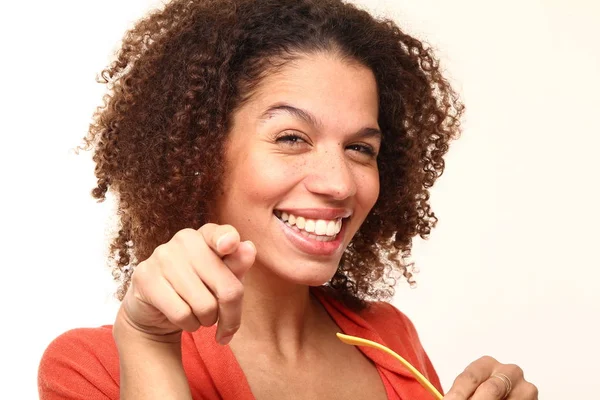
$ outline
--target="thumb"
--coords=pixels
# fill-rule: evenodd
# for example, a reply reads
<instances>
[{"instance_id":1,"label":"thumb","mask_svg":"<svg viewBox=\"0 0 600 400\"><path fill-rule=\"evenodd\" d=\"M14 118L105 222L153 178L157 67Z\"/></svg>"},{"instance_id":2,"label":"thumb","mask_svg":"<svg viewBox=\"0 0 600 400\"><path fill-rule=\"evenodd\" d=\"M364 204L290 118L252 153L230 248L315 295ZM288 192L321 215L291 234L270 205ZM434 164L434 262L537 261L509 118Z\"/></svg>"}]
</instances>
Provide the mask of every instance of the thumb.
<instances>
[{"instance_id":1,"label":"thumb","mask_svg":"<svg viewBox=\"0 0 600 400\"><path fill-rule=\"evenodd\" d=\"M255 245L250 241L245 241L240 243L236 251L235 252L224 257L223 261L227 267L231 270L238 279L242 280L247 271L251 268L255 261L257 251Z\"/></svg>"}]
</instances>

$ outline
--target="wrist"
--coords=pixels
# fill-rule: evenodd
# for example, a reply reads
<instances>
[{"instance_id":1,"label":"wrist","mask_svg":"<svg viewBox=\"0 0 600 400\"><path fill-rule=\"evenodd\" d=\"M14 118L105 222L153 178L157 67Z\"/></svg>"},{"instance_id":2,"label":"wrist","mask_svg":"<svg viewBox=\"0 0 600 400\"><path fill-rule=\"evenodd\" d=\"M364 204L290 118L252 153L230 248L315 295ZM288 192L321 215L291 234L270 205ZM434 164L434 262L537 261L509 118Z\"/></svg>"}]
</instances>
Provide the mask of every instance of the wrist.
<instances>
[{"instance_id":1,"label":"wrist","mask_svg":"<svg viewBox=\"0 0 600 400\"><path fill-rule=\"evenodd\" d=\"M119 355L120 383L120 399L127 399L192 399L187 378L182 360L181 331L168 333L164 335L156 334L152 331L141 329L126 318L125 313L120 310L113 326L113 335Z\"/></svg>"},{"instance_id":2,"label":"wrist","mask_svg":"<svg viewBox=\"0 0 600 400\"><path fill-rule=\"evenodd\" d=\"M130 346L132 342L135 343L143 343L147 345L174 345L181 346L181 341L182 331L167 332L158 334L150 330L133 323L127 316L125 311L121 308L118 313L113 326L113 337L118 347L123 344Z\"/></svg>"}]
</instances>

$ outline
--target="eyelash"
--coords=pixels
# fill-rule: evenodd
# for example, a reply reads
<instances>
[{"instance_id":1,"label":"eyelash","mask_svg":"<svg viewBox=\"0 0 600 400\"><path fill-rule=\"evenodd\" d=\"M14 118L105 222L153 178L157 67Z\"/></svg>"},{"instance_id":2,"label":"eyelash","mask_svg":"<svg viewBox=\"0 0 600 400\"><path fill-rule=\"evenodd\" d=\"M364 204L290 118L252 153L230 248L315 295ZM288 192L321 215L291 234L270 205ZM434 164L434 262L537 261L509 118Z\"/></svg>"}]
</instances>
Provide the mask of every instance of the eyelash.
<instances>
[{"instance_id":1,"label":"eyelash","mask_svg":"<svg viewBox=\"0 0 600 400\"><path fill-rule=\"evenodd\" d=\"M281 142L285 142L291 146L297 146L301 144L300 141L306 142L300 135L291 133L287 133L277 138L276 142L280 143ZM349 146L349 148L369 156L374 158L376 155L374 148L372 146L365 144L354 144Z\"/></svg>"},{"instance_id":2,"label":"eyelash","mask_svg":"<svg viewBox=\"0 0 600 400\"><path fill-rule=\"evenodd\" d=\"M288 133L281 136L276 139L276 142L285 142L289 144L290 145L294 146L299 144L299 140L306 142L300 135Z\"/></svg>"}]
</instances>

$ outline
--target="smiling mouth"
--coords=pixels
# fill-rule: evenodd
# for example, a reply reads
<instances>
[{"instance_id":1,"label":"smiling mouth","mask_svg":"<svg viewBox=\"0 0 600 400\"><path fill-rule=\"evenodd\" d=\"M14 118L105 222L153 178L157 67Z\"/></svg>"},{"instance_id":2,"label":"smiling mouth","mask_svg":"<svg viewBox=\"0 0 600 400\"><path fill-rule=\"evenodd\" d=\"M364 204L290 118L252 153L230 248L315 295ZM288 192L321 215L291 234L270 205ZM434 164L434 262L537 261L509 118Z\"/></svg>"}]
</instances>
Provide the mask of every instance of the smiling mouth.
<instances>
[{"instance_id":1,"label":"smiling mouth","mask_svg":"<svg viewBox=\"0 0 600 400\"><path fill-rule=\"evenodd\" d=\"M330 220L324 219L312 219L294 215L286 212L275 210L274 215L290 228L307 238L323 242L335 240L341 230L344 223L348 218L339 218Z\"/></svg>"}]
</instances>

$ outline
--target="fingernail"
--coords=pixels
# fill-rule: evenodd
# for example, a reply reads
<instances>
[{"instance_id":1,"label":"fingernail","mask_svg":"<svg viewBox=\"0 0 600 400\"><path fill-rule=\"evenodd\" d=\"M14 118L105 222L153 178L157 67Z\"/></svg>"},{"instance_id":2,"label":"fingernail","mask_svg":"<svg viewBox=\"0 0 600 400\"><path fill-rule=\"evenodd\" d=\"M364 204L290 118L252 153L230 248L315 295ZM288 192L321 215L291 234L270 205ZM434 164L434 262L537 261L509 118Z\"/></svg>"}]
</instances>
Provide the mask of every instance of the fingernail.
<instances>
[{"instance_id":1,"label":"fingernail","mask_svg":"<svg viewBox=\"0 0 600 400\"><path fill-rule=\"evenodd\" d=\"M228 233L223 234L217 241L216 246L218 251L220 249L220 245L226 238L227 240L228 235L230 235L229 231Z\"/></svg>"},{"instance_id":2,"label":"fingernail","mask_svg":"<svg viewBox=\"0 0 600 400\"><path fill-rule=\"evenodd\" d=\"M231 335L223 337L218 340L218 343L224 346L228 344L229 344L233 337L233 335Z\"/></svg>"},{"instance_id":3,"label":"fingernail","mask_svg":"<svg viewBox=\"0 0 600 400\"><path fill-rule=\"evenodd\" d=\"M253 248L254 252L256 252L256 247L252 241L248 240L243 243L246 243Z\"/></svg>"}]
</instances>

